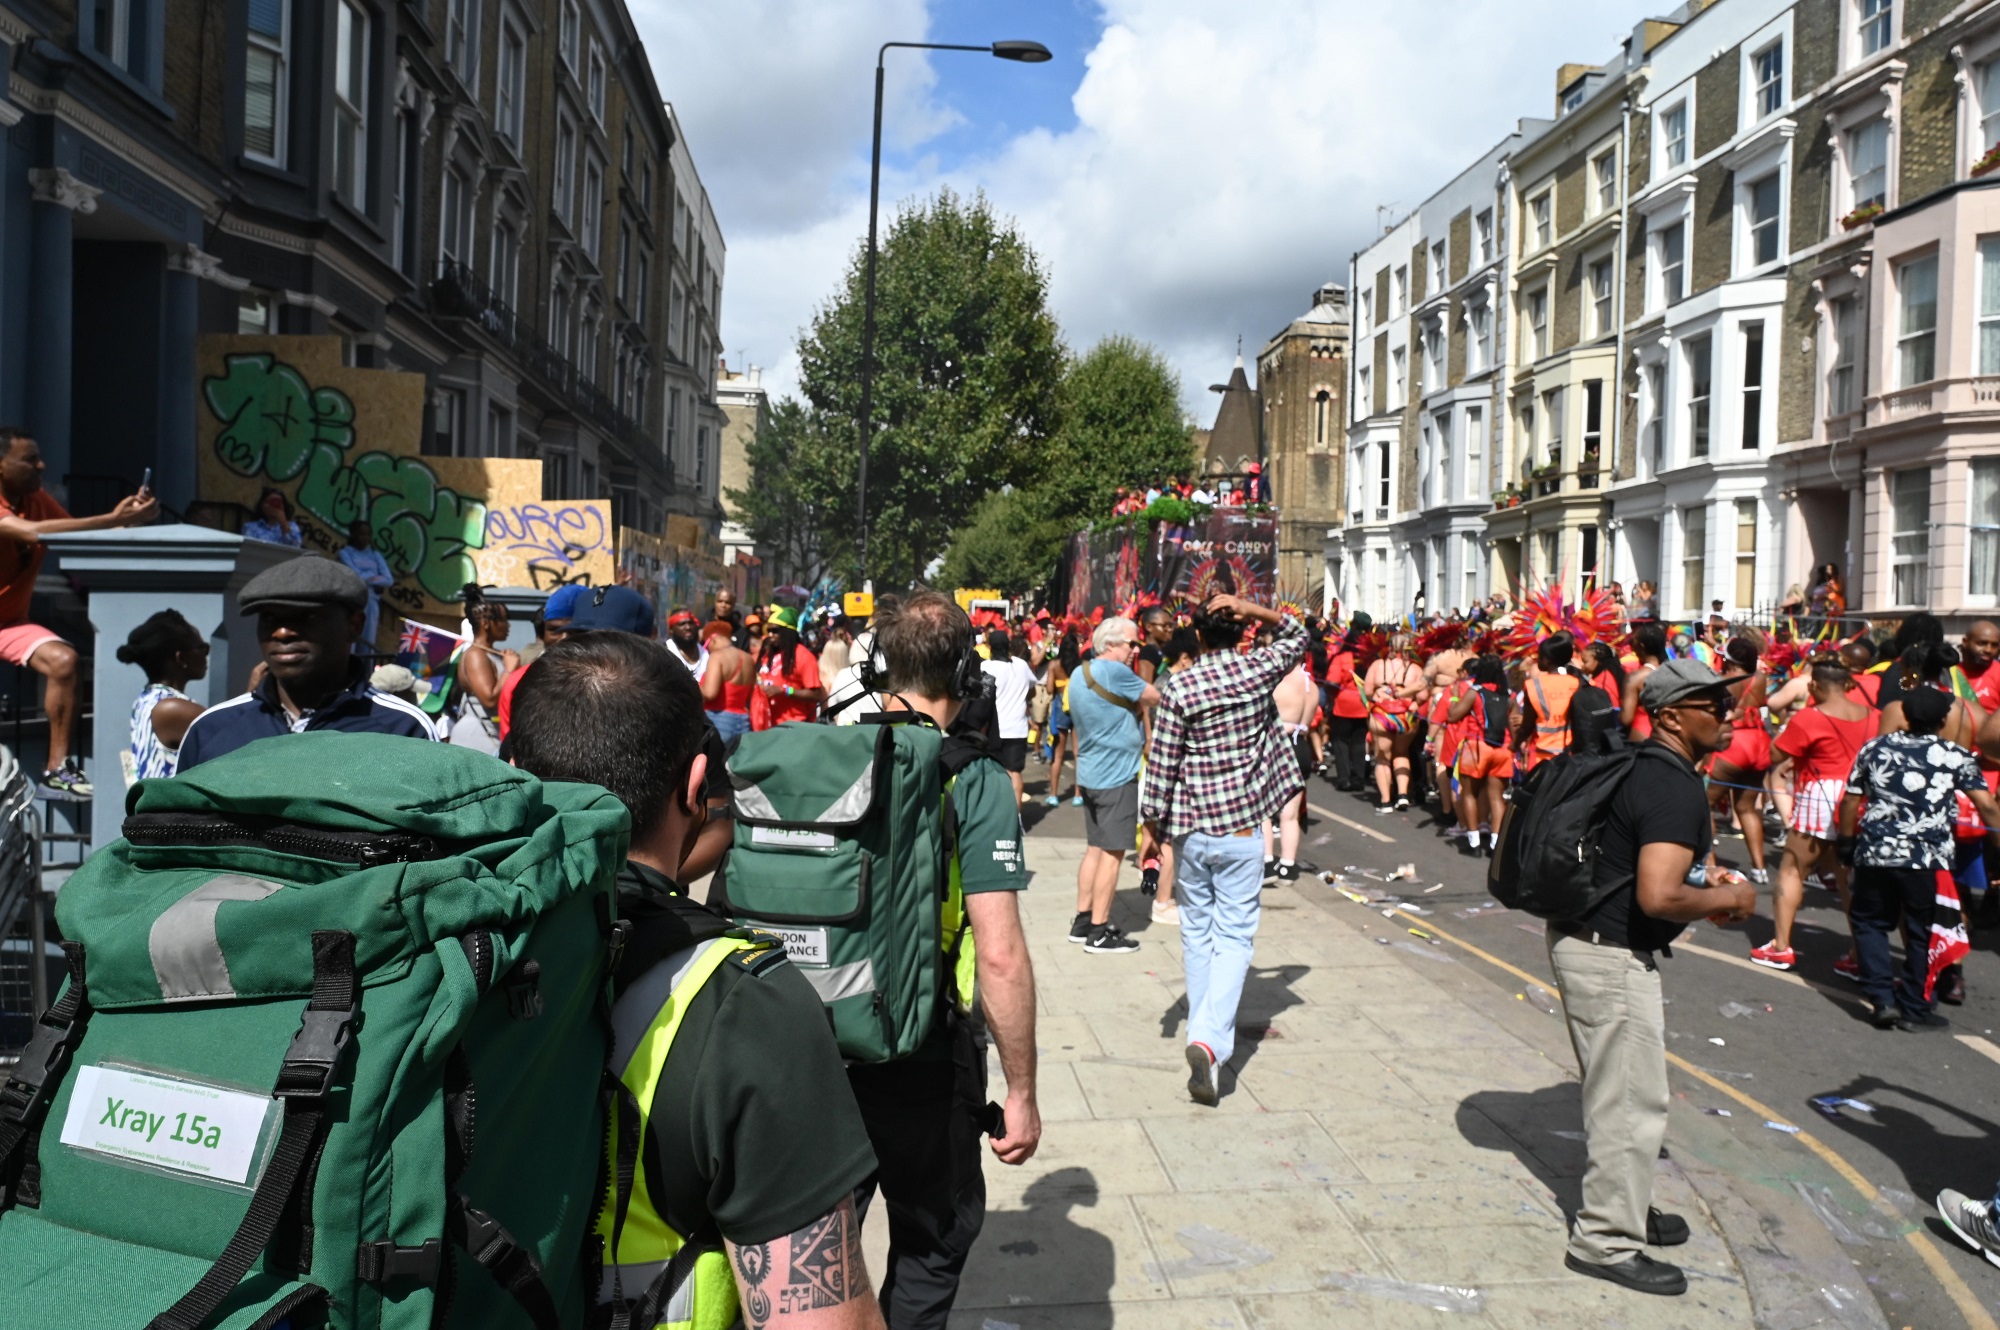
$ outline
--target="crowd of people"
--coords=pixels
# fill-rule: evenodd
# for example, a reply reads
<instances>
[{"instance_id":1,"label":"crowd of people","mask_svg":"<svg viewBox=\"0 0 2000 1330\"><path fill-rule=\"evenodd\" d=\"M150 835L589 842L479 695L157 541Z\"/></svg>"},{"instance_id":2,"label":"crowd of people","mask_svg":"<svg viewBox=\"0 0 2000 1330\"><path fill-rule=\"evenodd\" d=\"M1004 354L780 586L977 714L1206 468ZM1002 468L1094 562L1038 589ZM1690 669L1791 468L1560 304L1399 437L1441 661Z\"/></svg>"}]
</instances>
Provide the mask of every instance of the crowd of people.
<instances>
[{"instance_id":1,"label":"crowd of people","mask_svg":"<svg viewBox=\"0 0 2000 1330\"><path fill-rule=\"evenodd\" d=\"M1122 517L1142 514L1162 497L1213 508L1263 505L1271 503L1270 483L1260 462L1250 462L1240 477L1218 476L1183 478L1177 475L1143 486L1116 488L1110 517Z\"/></svg>"}]
</instances>

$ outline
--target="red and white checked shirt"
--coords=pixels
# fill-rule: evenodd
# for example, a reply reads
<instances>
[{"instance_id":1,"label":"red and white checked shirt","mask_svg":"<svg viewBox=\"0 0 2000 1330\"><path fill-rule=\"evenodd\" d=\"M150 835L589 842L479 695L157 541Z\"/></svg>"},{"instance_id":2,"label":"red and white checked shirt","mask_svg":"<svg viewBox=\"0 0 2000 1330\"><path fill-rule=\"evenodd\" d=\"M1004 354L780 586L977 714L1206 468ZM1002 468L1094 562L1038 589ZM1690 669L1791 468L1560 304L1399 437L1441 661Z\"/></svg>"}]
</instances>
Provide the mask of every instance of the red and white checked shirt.
<instances>
[{"instance_id":1,"label":"red and white checked shirt","mask_svg":"<svg viewBox=\"0 0 2000 1330\"><path fill-rule=\"evenodd\" d=\"M1277 725L1272 690L1304 657L1309 635L1296 617L1286 615L1271 646L1246 652L1207 651L1190 666L1170 676L1162 687L1141 784L1140 815L1171 837L1195 831L1221 836L1262 825L1304 787L1290 742Z\"/></svg>"}]
</instances>

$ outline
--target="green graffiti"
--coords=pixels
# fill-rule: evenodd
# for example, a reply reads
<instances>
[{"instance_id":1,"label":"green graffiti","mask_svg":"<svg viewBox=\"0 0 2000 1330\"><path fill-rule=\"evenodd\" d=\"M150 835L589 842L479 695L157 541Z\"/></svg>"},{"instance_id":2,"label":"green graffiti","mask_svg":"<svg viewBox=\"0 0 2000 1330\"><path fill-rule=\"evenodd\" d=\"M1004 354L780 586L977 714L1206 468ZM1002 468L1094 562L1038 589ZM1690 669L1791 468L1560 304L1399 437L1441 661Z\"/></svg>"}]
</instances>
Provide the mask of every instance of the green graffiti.
<instances>
[{"instance_id":1,"label":"green graffiti","mask_svg":"<svg viewBox=\"0 0 2000 1330\"><path fill-rule=\"evenodd\" d=\"M471 552L485 546L485 503L444 486L424 460L375 451L349 456L355 442L353 401L342 391L329 387L312 388L300 372L267 353L228 355L223 375L204 380L203 399L220 426L214 443L218 460L236 475L297 484L292 497L298 508L341 537L355 520L368 520L375 529L374 543L398 576L411 578L434 599L451 602L477 574Z\"/></svg>"}]
</instances>

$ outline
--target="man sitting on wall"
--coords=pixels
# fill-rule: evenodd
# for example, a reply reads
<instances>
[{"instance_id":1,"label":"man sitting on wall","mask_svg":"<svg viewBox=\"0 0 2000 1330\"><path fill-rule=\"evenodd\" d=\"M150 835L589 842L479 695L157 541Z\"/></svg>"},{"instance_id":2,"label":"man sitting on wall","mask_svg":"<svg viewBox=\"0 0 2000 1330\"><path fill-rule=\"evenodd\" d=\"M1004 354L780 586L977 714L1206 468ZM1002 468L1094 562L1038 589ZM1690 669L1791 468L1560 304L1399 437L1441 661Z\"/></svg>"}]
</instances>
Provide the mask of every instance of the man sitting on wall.
<instances>
[{"instance_id":1,"label":"man sitting on wall","mask_svg":"<svg viewBox=\"0 0 2000 1330\"><path fill-rule=\"evenodd\" d=\"M159 507L148 489L120 500L110 513L77 519L42 488L43 459L36 441L20 428L0 425L0 660L29 667L47 679L44 708L48 721L47 769L39 781L46 794L75 799L91 799L95 789L69 751L76 706L77 651L53 631L28 620L31 599L46 551L42 536L123 527L151 521Z\"/></svg>"}]
</instances>

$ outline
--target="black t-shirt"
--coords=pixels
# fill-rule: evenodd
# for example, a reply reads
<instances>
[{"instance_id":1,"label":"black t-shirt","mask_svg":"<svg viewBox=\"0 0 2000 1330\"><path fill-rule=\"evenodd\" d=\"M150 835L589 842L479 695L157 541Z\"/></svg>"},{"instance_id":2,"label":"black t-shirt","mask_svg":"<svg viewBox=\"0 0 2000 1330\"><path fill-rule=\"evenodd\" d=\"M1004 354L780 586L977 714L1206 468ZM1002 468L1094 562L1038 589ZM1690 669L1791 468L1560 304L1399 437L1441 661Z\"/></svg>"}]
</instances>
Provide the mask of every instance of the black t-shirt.
<instances>
[{"instance_id":1,"label":"black t-shirt","mask_svg":"<svg viewBox=\"0 0 2000 1330\"><path fill-rule=\"evenodd\" d=\"M1159 647L1148 640L1141 645L1136 653L1139 661L1150 663L1153 668L1156 681L1165 659L1164 654Z\"/></svg>"},{"instance_id":2,"label":"black t-shirt","mask_svg":"<svg viewBox=\"0 0 2000 1330\"><path fill-rule=\"evenodd\" d=\"M1688 881L1701 882L1714 837L1706 790L1693 765L1661 743L1641 744L1639 759L1613 798L1600 843L1595 879L1598 889L1612 888L1598 906L1580 922L1603 937L1623 941L1637 950L1655 951L1671 944L1683 930L1683 924L1655 919L1640 912L1636 900L1636 873L1640 846L1664 841L1692 848L1695 857Z\"/></svg>"},{"instance_id":3,"label":"black t-shirt","mask_svg":"<svg viewBox=\"0 0 2000 1330\"><path fill-rule=\"evenodd\" d=\"M798 1230L828 1212L875 1170L876 1162L820 998L779 950L758 953L754 963L724 963L690 1004L657 1087L643 1160L648 1189L663 1216L681 1234L692 1235L712 1227L738 1246L763 1242ZM643 865L628 864L619 877L621 911L635 926L614 984L619 994L658 964L683 964L690 949L729 925L683 895L671 880Z\"/></svg>"}]
</instances>

